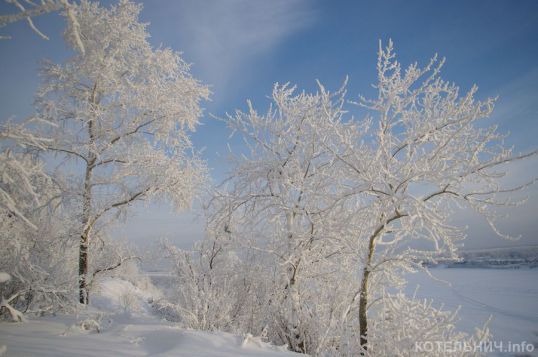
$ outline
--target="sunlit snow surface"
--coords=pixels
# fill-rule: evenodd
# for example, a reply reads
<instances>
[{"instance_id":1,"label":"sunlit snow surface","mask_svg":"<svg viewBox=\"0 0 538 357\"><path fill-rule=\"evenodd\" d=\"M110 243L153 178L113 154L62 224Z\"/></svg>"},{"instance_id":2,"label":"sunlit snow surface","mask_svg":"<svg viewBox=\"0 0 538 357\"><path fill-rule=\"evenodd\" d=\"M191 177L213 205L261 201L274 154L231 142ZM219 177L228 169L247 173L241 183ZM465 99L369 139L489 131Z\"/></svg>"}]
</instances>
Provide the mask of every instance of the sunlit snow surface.
<instances>
[{"instance_id":1,"label":"sunlit snow surface","mask_svg":"<svg viewBox=\"0 0 538 357\"><path fill-rule=\"evenodd\" d=\"M154 319L144 318L124 318L112 317L113 321L111 327L99 333L86 333L70 328L75 322L75 318L46 318L35 320L22 324L8 326L4 323L0 325L0 343L7 346L6 356L93 356L193 356L284 356L288 353L271 350L271 346L258 345L254 342L243 346L244 338L224 333L209 333L185 330Z\"/></svg>"},{"instance_id":2,"label":"sunlit snow surface","mask_svg":"<svg viewBox=\"0 0 538 357\"><path fill-rule=\"evenodd\" d=\"M225 333L209 333L182 329L173 324L153 317L146 302L149 292L143 292L123 281L108 280L103 286L99 297L94 298L95 307L87 311L81 311L78 316L37 318L25 323L0 323L0 345L7 345L7 356L211 356L279 356L288 355L277 347L264 344L255 339L249 339ZM480 325L492 315L493 319L490 325L494 340L515 343L525 342L538 344L538 269L493 269L433 268L432 272L437 278L450 282L451 286L445 283L433 281L423 273L410 275L408 293L412 294L419 283L417 298L432 298L439 304L451 309L461 305L459 328L472 333L474 326ZM80 330L81 321L90 321L98 319L100 332ZM134 312L126 312L124 306L128 304L135 307ZM159 284L164 284L168 280L161 276ZM531 355L538 356L537 350Z\"/></svg>"},{"instance_id":3,"label":"sunlit snow surface","mask_svg":"<svg viewBox=\"0 0 538 357\"><path fill-rule=\"evenodd\" d=\"M32 319L25 323L0 323L0 356L2 351L1 346L7 346L6 356L86 356L90 357L149 356L184 356L195 357L218 356L275 356L298 355L282 351L280 347L272 346L252 337L243 337L221 332L212 333L182 329L175 324L161 320L152 315L147 304L148 292L139 290L126 281L109 279L105 281L101 288L100 296L94 296L91 309L81 310L77 316L48 317ZM98 322L99 332L92 328L93 321ZM125 311L127 303L135 311ZM80 326L86 321L87 331Z\"/></svg>"},{"instance_id":4,"label":"sunlit snow surface","mask_svg":"<svg viewBox=\"0 0 538 357\"><path fill-rule=\"evenodd\" d=\"M525 342L535 344L534 352L529 355L538 356L538 269L503 269L433 268L430 273L434 276L451 284L434 281L424 273L413 274L408 277L409 284L407 293L412 294L418 284L417 298L431 298L439 304L443 303L447 309L454 309L461 305L458 328L472 333L475 326L482 325L491 315L493 318L489 326L494 342L502 341L505 350L509 342L518 344ZM495 353L494 355L515 355L504 353Z\"/></svg>"}]
</instances>

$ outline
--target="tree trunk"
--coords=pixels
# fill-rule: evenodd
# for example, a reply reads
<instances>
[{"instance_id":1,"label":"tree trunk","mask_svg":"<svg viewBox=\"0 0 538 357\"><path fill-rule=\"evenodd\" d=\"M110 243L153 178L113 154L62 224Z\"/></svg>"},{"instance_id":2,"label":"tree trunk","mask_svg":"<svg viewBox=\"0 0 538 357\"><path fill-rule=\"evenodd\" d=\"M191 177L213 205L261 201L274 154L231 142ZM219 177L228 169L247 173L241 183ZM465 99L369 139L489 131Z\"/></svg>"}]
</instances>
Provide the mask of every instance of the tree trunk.
<instances>
[{"instance_id":1,"label":"tree trunk","mask_svg":"<svg viewBox=\"0 0 538 357\"><path fill-rule=\"evenodd\" d=\"M285 328L289 347L292 351L300 353L306 353L305 346L305 336L301 333L300 318L300 308L299 295L296 284L297 280L297 273L301 259L299 258L295 264L291 266L291 270L288 271L288 281L285 288L285 299L289 305L291 316L286 317L286 324ZM288 213L286 219L287 223L288 241L288 248L289 252L293 252L293 244L296 212Z\"/></svg>"},{"instance_id":2,"label":"tree trunk","mask_svg":"<svg viewBox=\"0 0 538 357\"><path fill-rule=\"evenodd\" d=\"M360 325L359 329L360 333L360 344L363 349L362 356L366 350L367 352L367 348L368 336L367 338L368 328L367 312L368 306L368 284L371 271L371 267L375 249L375 240L384 230L387 225L392 222L408 215L402 214L396 210L395 215L390 218L383 224L379 226L369 238L368 253L367 260L364 267L362 276L359 306L359 321Z\"/></svg>"},{"instance_id":3,"label":"tree trunk","mask_svg":"<svg viewBox=\"0 0 538 357\"><path fill-rule=\"evenodd\" d=\"M292 269L292 274L286 287L286 299L290 299L289 301L291 309L291 315L288 322L287 330L289 337L288 342L292 350L295 352L306 354L305 343L305 337L302 333L300 323L300 317L299 315L300 311L299 292L297 291L296 280L296 275L300 262L300 258Z\"/></svg>"},{"instance_id":4,"label":"tree trunk","mask_svg":"<svg viewBox=\"0 0 538 357\"><path fill-rule=\"evenodd\" d=\"M364 351L368 350L367 349L367 341L368 323L367 318L368 288L368 280L370 272L368 266L364 266L363 275L361 285L361 290L359 304L359 324L360 340L360 344Z\"/></svg>"},{"instance_id":5,"label":"tree trunk","mask_svg":"<svg viewBox=\"0 0 538 357\"><path fill-rule=\"evenodd\" d=\"M87 282L88 269L89 261L88 256L90 233L92 228L93 222L90 223L92 207L92 172L96 161L96 157L92 147L95 141L94 128L93 120L91 118L88 122L89 147L85 173L83 197L82 226L82 232L80 237L79 254L79 302L82 304L89 304L89 294ZM92 93L91 102L95 104L95 97L97 85L95 83Z\"/></svg>"},{"instance_id":6,"label":"tree trunk","mask_svg":"<svg viewBox=\"0 0 538 357\"><path fill-rule=\"evenodd\" d=\"M371 264L375 249L375 239L380 230L379 229L370 239L368 249L368 255L366 263L363 270L360 292L359 309L359 324L360 340L360 344L364 351L368 350L367 349L367 344L368 340L367 336L368 330L368 321L367 317L368 299L368 284L369 278L371 271ZM360 355L364 355L363 351Z\"/></svg>"},{"instance_id":7,"label":"tree trunk","mask_svg":"<svg viewBox=\"0 0 538 357\"><path fill-rule=\"evenodd\" d=\"M86 281L88 269L88 245L87 247L88 240L88 236L81 235L79 250L79 302L82 304L89 304L89 297L87 289L87 283Z\"/></svg>"},{"instance_id":8,"label":"tree trunk","mask_svg":"<svg viewBox=\"0 0 538 357\"><path fill-rule=\"evenodd\" d=\"M88 260L89 237L91 229L90 221L91 207L91 181L92 173L91 166L87 165L86 169L84 185L82 221L82 232L80 237L79 254L79 302L82 304L89 304L89 293L87 287L87 279L89 259Z\"/></svg>"}]
</instances>

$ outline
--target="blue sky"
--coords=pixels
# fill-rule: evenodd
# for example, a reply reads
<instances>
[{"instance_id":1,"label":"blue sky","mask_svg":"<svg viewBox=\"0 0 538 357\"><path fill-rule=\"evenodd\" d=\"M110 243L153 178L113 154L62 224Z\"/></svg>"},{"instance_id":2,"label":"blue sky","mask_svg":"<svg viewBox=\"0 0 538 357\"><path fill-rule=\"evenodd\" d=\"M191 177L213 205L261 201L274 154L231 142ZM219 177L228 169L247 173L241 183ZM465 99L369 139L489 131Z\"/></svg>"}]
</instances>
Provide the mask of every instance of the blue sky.
<instances>
[{"instance_id":1,"label":"blue sky","mask_svg":"<svg viewBox=\"0 0 538 357\"><path fill-rule=\"evenodd\" d=\"M424 64L435 52L447 59L442 76L467 90L475 82L479 87L479 97L499 96L499 102L490 122L499 124L501 131L511 133L508 143L515 146L516 152L538 147L538 2L533 0L505 1L486 0L480 1L410 1L232 0L162 0L144 2L141 20L150 23L151 44L168 46L183 53L183 58L191 64L193 75L212 87L212 100L204 104L205 112L202 124L193 136L196 147L202 150L216 182L225 176L228 133L223 123L211 119L210 114L221 116L238 108L245 108L246 99L251 99L260 111L265 110L274 82L291 82L306 90L316 90L316 78L330 89L337 89L347 74L349 78L348 92L351 100L359 94L373 95L372 84L376 79L375 64L378 41L393 40L400 60L404 65L416 61ZM32 96L39 83L37 76L38 61L42 58L60 61L70 55L62 40L63 19L56 15L46 15L34 21L51 38L50 42L40 39L22 22L3 29L0 34L10 34L14 39L0 42L0 118L22 118L31 113ZM120 228L117 233L139 242L165 235L184 247L202 235L201 222L192 222L192 215L176 216L165 207L153 205L148 208L137 207L138 217L130 222L130 228ZM534 187L528 205L513 213L503 226L515 234L523 234L523 239L516 244L538 243L537 225L538 196ZM461 222L471 226L468 247L497 246L509 244L497 238L478 220L461 217ZM513 180L538 175L538 166L536 160L514 167ZM1 2L0 12L5 13L13 9Z\"/></svg>"}]
</instances>

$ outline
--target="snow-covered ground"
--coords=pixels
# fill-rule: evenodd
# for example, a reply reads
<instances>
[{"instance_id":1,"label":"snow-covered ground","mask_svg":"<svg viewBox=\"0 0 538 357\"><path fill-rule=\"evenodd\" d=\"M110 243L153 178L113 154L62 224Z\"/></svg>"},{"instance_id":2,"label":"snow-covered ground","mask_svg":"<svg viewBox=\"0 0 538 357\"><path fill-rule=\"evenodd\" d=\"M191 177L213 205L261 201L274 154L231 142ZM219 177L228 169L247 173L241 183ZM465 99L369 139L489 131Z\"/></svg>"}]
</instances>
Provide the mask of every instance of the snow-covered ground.
<instances>
[{"instance_id":1,"label":"snow-covered ground","mask_svg":"<svg viewBox=\"0 0 538 357\"><path fill-rule=\"evenodd\" d=\"M64 316L37 318L24 323L0 323L0 346L8 347L5 356L83 356L100 357L109 356L113 357L124 356L187 356L191 357L220 356L276 356L297 355L292 353L283 351L281 347L271 346L262 342L258 338L238 336L222 332L210 333L183 329L174 324L159 319L153 315L147 302L148 292L136 288L126 281L109 279L105 281L98 296L94 296L91 309L80 310L77 316Z\"/></svg>"},{"instance_id":2,"label":"snow-covered ground","mask_svg":"<svg viewBox=\"0 0 538 357\"><path fill-rule=\"evenodd\" d=\"M508 349L508 343L533 343L536 347L531 355L538 356L538 269L490 269L468 268L435 268L430 270L434 276L451 284L434 281L424 273L413 274L408 277L409 282L408 293L412 294L418 284L417 297L431 298L439 304L443 303L446 308L454 309L461 305L458 327L468 332L473 332L474 327L482 324L492 315L492 320L489 326L495 342L503 342L503 349Z\"/></svg>"},{"instance_id":3,"label":"snow-covered ground","mask_svg":"<svg viewBox=\"0 0 538 357\"><path fill-rule=\"evenodd\" d=\"M81 310L77 316L66 316L37 318L25 323L0 323L0 345L7 345L7 356L193 356L283 356L289 354L280 348L262 343L257 338L247 338L224 333L210 333L183 329L172 323L161 320L154 316L147 302L150 293L140 290L124 280L105 280L98 296L94 296L91 309ZM461 306L459 328L472 332L473 328L493 316L490 326L495 341L503 341L505 345L524 342L538 344L538 269L492 269L436 268L431 271L436 277L452 284L436 282L424 274L409 275L409 294L413 293L416 286L420 286L417 293L417 297L430 298L450 309ZM164 274L160 279L161 285L167 280ZM538 356L537 350L530 355Z\"/></svg>"}]
</instances>

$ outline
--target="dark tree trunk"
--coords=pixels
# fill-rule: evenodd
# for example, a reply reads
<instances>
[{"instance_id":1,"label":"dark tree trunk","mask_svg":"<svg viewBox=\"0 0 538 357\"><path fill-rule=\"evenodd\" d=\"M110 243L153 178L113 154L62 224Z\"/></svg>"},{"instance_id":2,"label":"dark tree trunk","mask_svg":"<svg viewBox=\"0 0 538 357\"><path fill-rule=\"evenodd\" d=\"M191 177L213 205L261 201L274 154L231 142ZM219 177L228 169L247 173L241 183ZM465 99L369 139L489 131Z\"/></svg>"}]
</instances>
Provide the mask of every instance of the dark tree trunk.
<instances>
[{"instance_id":1,"label":"dark tree trunk","mask_svg":"<svg viewBox=\"0 0 538 357\"><path fill-rule=\"evenodd\" d=\"M80 237L79 254L79 302L82 304L89 304L89 298L88 284L87 280L89 261L88 253L90 240L90 233L92 228L93 222L91 222L92 200L92 178L93 170L96 160L96 156L91 147L95 143L94 127L93 120L88 120L88 133L90 146L86 163L84 182L82 219L81 218L82 232ZM95 102L96 85L95 83L93 90L91 102Z\"/></svg>"},{"instance_id":2,"label":"dark tree trunk","mask_svg":"<svg viewBox=\"0 0 538 357\"><path fill-rule=\"evenodd\" d=\"M80 237L79 254L79 302L82 304L89 304L89 295L87 281L88 269L89 261L88 257L89 243L89 239L91 228L90 220L91 208L91 181L92 173L91 166L88 165L86 169L83 198L82 227L82 232Z\"/></svg>"},{"instance_id":3,"label":"dark tree trunk","mask_svg":"<svg viewBox=\"0 0 538 357\"><path fill-rule=\"evenodd\" d=\"M368 293L368 281L370 272L368 266L364 266L363 275L361 284L361 288L359 304L359 321L360 343L361 347L366 351L367 349L367 340L368 324L367 315Z\"/></svg>"},{"instance_id":4,"label":"dark tree trunk","mask_svg":"<svg viewBox=\"0 0 538 357\"><path fill-rule=\"evenodd\" d=\"M82 304L89 304L89 296L87 288L87 281L86 281L88 270L88 237L83 235L81 237L79 249L79 302Z\"/></svg>"},{"instance_id":5,"label":"dark tree trunk","mask_svg":"<svg viewBox=\"0 0 538 357\"><path fill-rule=\"evenodd\" d=\"M361 346L364 351L367 351L368 333L368 321L367 317L368 301L368 284L371 271L371 265L375 249L375 240L377 236L383 228L380 228L370 237L368 249L368 254L366 263L363 270L360 292L359 309L359 321L360 343ZM361 355L365 355L362 352Z\"/></svg>"}]
</instances>

